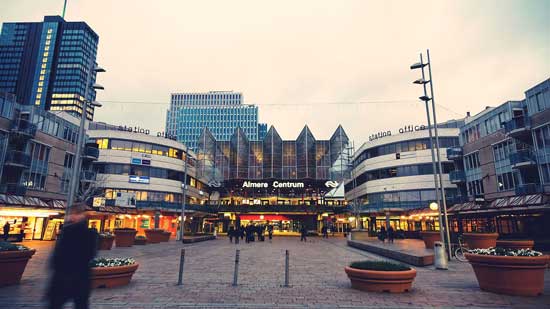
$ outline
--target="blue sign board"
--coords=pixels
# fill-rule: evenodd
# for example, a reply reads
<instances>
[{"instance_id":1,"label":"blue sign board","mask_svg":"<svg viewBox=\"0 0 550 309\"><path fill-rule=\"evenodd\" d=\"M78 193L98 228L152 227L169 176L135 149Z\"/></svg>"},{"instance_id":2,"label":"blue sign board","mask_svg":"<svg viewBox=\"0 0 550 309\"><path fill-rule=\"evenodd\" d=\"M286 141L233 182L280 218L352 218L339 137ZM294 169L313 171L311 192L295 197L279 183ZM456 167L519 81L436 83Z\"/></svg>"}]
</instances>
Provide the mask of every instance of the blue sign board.
<instances>
[{"instance_id":1,"label":"blue sign board","mask_svg":"<svg viewBox=\"0 0 550 309\"><path fill-rule=\"evenodd\" d=\"M131 164L138 165L151 165L151 161L150 159L132 158L131 160Z\"/></svg>"},{"instance_id":2,"label":"blue sign board","mask_svg":"<svg viewBox=\"0 0 550 309\"><path fill-rule=\"evenodd\" d=\"M142 162L140 158L132 158L131 160L131 164L134 164L141 165L141 161Z\"/></svg>"}]
</instances>

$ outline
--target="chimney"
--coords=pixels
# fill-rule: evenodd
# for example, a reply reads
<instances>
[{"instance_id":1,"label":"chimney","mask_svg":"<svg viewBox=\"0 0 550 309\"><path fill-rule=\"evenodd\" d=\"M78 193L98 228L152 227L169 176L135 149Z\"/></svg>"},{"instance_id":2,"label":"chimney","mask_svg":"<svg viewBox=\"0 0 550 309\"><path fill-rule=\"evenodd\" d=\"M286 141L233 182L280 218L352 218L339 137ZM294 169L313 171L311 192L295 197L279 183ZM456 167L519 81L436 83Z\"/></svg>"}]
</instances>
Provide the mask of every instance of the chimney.
<instances>
[{"instance_id":1,"label":"chimney","mask_svg":"<svg viewBox=\"0 0 550 309\"><path fill-rule=\"evenodd\" d=\"M469 111L467 111L466 114L466 118L470 117L471 115Z\"/></svg>"}]
</instances>

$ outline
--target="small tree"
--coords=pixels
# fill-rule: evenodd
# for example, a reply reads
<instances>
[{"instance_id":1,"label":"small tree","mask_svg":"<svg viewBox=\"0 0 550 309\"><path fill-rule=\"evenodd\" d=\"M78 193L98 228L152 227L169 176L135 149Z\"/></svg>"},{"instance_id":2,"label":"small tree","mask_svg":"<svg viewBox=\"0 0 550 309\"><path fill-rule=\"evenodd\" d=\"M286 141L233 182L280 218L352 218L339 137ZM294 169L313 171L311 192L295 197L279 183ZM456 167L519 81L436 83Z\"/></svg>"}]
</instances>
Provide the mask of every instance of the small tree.
<instances>
[{"instance_id":1,"label":"small tree","mask_svg":"<svg viewBox=\"0 0 550 309\"><path fill-rule=\"evenodd\" d=\"M76 197L76 201L86 202L95 197L99 197L104 196L104 189L106 181L106 176L101 174L97 174L95 182L80 182L79 188Z\"/></svg>"}]
</instances>

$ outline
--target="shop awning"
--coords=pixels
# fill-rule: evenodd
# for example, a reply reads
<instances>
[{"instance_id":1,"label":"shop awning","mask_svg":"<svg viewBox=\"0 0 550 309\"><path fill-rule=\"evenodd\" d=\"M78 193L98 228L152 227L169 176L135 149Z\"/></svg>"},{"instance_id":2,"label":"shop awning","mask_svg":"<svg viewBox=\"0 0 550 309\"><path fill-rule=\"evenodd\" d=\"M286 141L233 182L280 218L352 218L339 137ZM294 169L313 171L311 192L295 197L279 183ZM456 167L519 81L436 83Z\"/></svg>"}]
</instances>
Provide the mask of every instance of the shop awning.
<instances>
[{"instance_id":1,"label":"shop awning","mask_svg":"<svg viewBox=\"0 0 550 309\"><path fill-rule=\"evenodd\" d=\"M5 205L22 207L45 208L50 208L54 209L65 208L64 201L50 200L50 201L34 197L19 196L13 195L0 194L0 205ZM63 207L56 207L60 203L52 203L52 201L56 201L62 203Z\"/></svg>"},{"instance_id":2,"label":"shop awning","mask_svg":"<svg viewBox=\"0 0 550 309\"><path fill-rule=\"evenodd\" d=\"M482 202L468 202L454 205L448 209L448 212L453 214L462 213L491 212L504 211L504 210L509 211L531 209L546 209L550 210L550 195L546 194L535 194L531 195L499 198L492 201Z\"/></svg>"}]
</instances>

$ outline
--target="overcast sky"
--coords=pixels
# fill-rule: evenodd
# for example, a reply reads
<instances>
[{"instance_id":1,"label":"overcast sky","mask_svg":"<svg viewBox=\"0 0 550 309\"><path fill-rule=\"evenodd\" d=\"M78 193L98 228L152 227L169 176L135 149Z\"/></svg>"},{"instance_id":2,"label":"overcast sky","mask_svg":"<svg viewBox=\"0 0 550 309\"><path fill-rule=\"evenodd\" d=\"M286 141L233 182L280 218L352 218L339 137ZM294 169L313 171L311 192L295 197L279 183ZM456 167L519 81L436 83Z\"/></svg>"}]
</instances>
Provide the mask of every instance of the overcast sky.
<instances>
[{"instance_id":1,"label":"overcast sky","mask_svg":"<svg viewBox=\"0 0 550 309\"><path fill-rule=\"evenodd\" d=\"M276 127L284 139L295 139L306 123L318 139L327 139L340 123L358 146L371 134L388 129L396 130L406 124L425 124L426 118L423 105L417 100L423 89L411 83L420 73L409 70L409 65L417 61L419 52L431 48L436 102L442 105L438 107L438 121L464 116L468 110L474 114L489 106L499 105L507 100L524 98L524 90L550 77L550 1L336 1L233 1L68 0L66 21L86 21L100 36L98 62L108 70L97 79L106 89L97 96L105 105L96 114L96 120L115 124L136 125L156 131L164 130L166 110L171 92L230 90L243 92L246 103L254 103L260 106L260 120ZM61 15L63 0L0 0L0 21L41 21L44 15ZM155 102L151 104L116 103L111 101L136 102ZM393 103L357 103L389 100Z\"/></svg>"}]
</instances>

